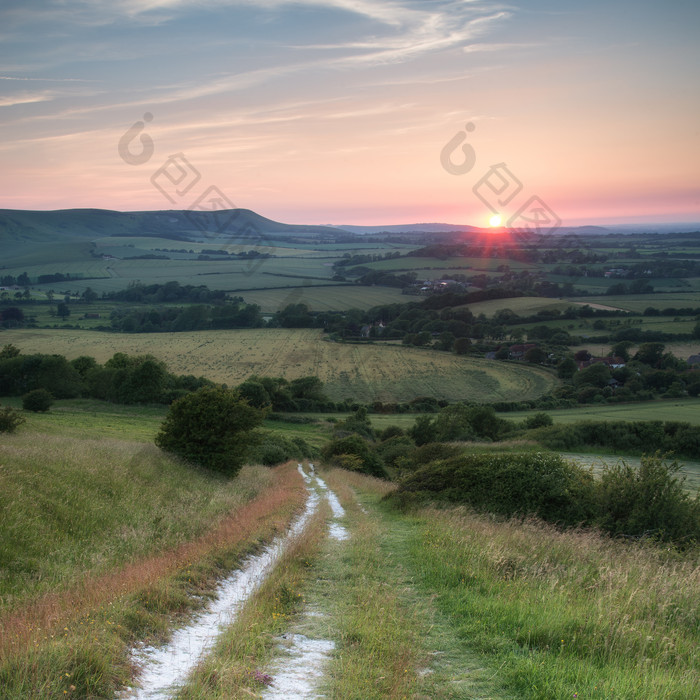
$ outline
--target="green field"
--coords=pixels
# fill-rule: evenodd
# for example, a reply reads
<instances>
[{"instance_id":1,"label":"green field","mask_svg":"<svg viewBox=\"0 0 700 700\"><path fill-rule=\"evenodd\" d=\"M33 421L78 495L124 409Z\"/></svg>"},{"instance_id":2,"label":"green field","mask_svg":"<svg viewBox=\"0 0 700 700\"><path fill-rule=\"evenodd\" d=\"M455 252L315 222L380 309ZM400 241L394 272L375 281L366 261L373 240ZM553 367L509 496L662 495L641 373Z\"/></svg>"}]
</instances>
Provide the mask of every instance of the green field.
<instances>
[{"instance_id":1,"label":"green field","mask_svg":"<svg viewBox=\"0 0 700 700\"><path fill-rule=\"evenodd\" d=\"M639 469L641 462L640 457L592 453L562 453L563 456L576 462L583 466L592 468L595 474L600 473L605 465L613 465L621 460ZM687 489L693 493L700 492L700 462L681 459L678 463L682 465L682 474L685 478L685 485Z\"/></svg>"},{"instance_id":2,"label":"green field","mask_svg":"<svg viewBox=\"0 0 700 700\"><path fill-rule=\"evenodd\" d=\"M339 284L334 286L297 286L285 288L265 290L251 290L240 293L247 303L259 305L263 313L274 313L289 304L303 303L307 305L311 311L343 311L354 308L365 309L380 305L405 303L412 298L404 295L396 288L372 286L346 285Z\"/></svg>"},{"instance_id":3,"label":"green field","mask_svg":"<svg viewBox=\"0 0 700 700\"><path fill-rule=\"evenodd\" d=\"M580 407L568 409L547 410L547 414L551 416L555 423L571 423L583 420L646 420L679 421L688 422L694 425L700 425L700 398L689 398L678 400L664 400L643 402L627 404L612 404ZM525 412L500 413L503 418L515 420L523 420L533 413Z\"/></svg>"},{"instance_id":4,"label":"green field","mask_svg":"<svg viewBox=\"0 0 700 700\"><path fill-rule=\"evenodd\" d=\"M498 362L394 344L345 344L326 341L320 331L309 329L265 329L184 333L123 334L74 330L17 329L5 331L0 336L0 344L13 343L24 353L46 352L48 348L71 359L83 355L92 356L103 363L116 352L135 354L149 353L166 362L170 370L178 374L193 374L231 385L239 384L251 375L283 376L289 379L311 375L318 376L325 384L326 393L334 400L405 402L422 395L454 401L463 400L481 402L531 399L550 391L559 383L553 373L539 366Z\"/></svg>"},{"instance_id":5,"label":"green field","mask_svg":"<svg viewBox=\"0 0 700 700\"><path fill-rule=\"evenodd\" d=\"M653 294L610 296L575 297L571 300L596 307L596 304L613 307L633 312L642 313L646 308L651 307L662 309L672 307L700 307L700 292L683 290L676 292L654 292Z\"/></svg>"}]
</instances>

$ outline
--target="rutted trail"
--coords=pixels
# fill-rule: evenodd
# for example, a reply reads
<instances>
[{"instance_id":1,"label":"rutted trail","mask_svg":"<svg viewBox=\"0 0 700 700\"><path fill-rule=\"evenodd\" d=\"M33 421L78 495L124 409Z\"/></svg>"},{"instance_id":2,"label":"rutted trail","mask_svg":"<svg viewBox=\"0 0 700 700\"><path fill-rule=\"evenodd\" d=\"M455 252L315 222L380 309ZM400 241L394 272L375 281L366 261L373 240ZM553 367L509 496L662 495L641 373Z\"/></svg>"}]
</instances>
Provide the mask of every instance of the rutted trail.
<instances>
[{"instance_id":1,"label":"rutted trail","mask_svg":"<svg viewBox=\"0 0 700 700\"><path fill-rule=\"evenodd\" d=\"M134 651L134 662L142 668L139 680L140 688L131 688L121 693L118 697L142 700L171 697L185 681L190 672L211 648L225 627L233 623L242 607L267 578L289 543L302 532L319 506L321 498L318 491L324 492L329 500L335 517L341 517L344 512L336 496L328 488L321 478L316 476L311 465L312 475L307 475L299 463L298 470L310 491L303 513L293 522L285 536L277 539L260 553L247 559L242 566L219 584L214 601L186 627L177 630L168 644L162 648L145 647ZM317 640L309 640L307 645L300 640L296 661L302 670L306 667L309 657L328 654L328 642L322 644ZM290 667L287 671L291 683L305 688L304 675L296 668ZM336 530L332 535L340 539L348 538L348 532L334 522ZM285 688L284 695L272 695L269 697L291 697ZM278 682L285 676L279 675ZM294 697L306 697L298 694Z\"/></svg>"}]
</instances>

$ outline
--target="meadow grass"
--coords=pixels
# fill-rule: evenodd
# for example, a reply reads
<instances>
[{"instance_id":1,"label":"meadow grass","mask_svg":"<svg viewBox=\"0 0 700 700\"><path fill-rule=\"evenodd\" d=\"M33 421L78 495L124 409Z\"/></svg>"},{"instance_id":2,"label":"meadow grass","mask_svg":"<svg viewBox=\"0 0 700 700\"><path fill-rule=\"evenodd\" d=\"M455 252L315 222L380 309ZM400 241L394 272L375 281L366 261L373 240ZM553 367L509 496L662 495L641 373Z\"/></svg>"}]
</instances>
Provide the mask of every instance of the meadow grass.
<instances>
[{"instance_id":1,"label":"meadow grass","mask_svg":"<svg viewBox=\"0 0 700 700\"><path fill-rule=\"evenodd\" d=\"M0 445L0 502L3 508L0 523L0 552L4 564L0 581L0 609L12 609L40 593L68 588L89 574L96 575L143 556L175 547L206 532L226 514L238 508L270 484L270 472L263 468L246 468L237 480L230 480L195 469L169 457L154 446L114 439L81 439L28 432L2 438Z\"/></svg>"},{"instance_id":2,"label":"meadow grass","mask_svg":"<svg viewBox=\"0 0 700 700\"><path fill-rule=\"evenodd\" d=\"M678 290L680 291L662 292L656 291L652 294L634 295L612 295L581 297L573 299L581 303L593 305L598 304L612 306L633 312L642 313L646 308L651 307L662 309L672 307L695 307L700 306L700 292L688 290Z\"/></svg>"},{"instance_id":3,"label":"meadow grass","mask_svg":"<svg viewBox=\"0 0 700 700\"><path fill-rule=\"evenodd\" d=\"M615 541L589 532L560 532L535 521L502 522L461 509L425 510L416 513L421 522L412 545L414 567L424 591L435 594L437 603L467 648L489 659L514 697L558 700L562 698L675 698L679 700L698 696L700 692L700 639L700 569L697 551L683 558L672 551Z\"/></svg>"},{"instance_id":4,"label":"meadow grass","mask_svg":"<svg viewBox=\"0 0 700 700\"><path fill-rule=\"evenodd\" d=\"M25 424L19 429L19 433L33 432L55 436L93 439L112 438L131 442L152 443L167 412L167 406L151 405L147 406L115 404L95 399L67 399L56 401L48 412L38 413L24 411ZM2 397L2 404L11 406L17 409L21 408L22 402L19 397Z\"/></svg>"},{"instance_id":5,"label":"meadow grass","mask_svg":"<svg viewBox=\"0 0 700 700\"><path fill-rule=\"evenodd\" d=\"M260 290L251 290L242 293L246 303L259 305L263 313L272 313L283 309L286 305L294 303L304 303L313 311L344 311L352 308L363 309L368 309L374 306L388 304L405 303L407 299L400 289L385 287L373 287L354 285L341 285L330 287L301 286L297 285L292 287L276 289Z\"/></svg>"}]
</instances>

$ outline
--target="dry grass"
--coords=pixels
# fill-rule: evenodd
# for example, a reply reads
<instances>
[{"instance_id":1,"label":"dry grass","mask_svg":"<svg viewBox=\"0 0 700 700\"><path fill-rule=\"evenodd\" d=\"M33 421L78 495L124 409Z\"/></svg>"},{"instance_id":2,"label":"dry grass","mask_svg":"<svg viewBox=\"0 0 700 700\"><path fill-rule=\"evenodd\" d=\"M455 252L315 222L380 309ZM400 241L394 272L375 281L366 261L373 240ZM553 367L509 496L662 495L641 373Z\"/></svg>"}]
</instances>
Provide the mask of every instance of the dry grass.
<instances>
[{"instance_id":1,"label":"dry grass","mask_svg":"<svg viewBox=\"0 0 700 700\"><path fill-rule=\"evenodd\" d=\"M135 354L150 353L165 361L170 370L178 374L192 374L232 385L240 383L253 374L284 377L288 379L311 375L318 376L326 385L326 393L335 400L403 402L421 396L433 396L439 399L485 401L513 401L534 398L553 389L559 383L553 374L542 368L524 364L503 363L393 344L352 345L323 341L321 331L310 329L263 329L232 331L210 331L190 333L118 334L89 331L28 329L5 332L6 342L12 342L25 353L42 352L49 341L53 351L71 359L81 355L90 355L103 363L116 352Z\"/></svg>"}]
</instances>

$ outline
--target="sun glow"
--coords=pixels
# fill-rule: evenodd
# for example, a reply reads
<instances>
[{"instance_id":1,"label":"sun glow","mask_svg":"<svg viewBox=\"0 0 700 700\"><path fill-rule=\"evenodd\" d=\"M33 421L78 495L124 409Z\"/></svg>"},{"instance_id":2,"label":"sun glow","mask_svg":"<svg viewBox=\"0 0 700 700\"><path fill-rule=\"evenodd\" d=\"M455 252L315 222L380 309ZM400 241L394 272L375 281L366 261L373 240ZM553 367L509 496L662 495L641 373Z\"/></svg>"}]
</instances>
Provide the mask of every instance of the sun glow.
<instances>
[{"instance_id":1,"label":"sun glow","mask_svg":"<svg viewBox=\"0 0 700 700\"><path fill-rule=\"evenodd\" d=\"M490 217L489 222L489 226L492 227L498 227L500 226L502 221L502 217L498 214L497 214Z\"/></svg>"}]
</instances>

